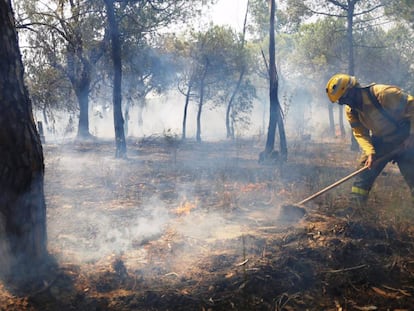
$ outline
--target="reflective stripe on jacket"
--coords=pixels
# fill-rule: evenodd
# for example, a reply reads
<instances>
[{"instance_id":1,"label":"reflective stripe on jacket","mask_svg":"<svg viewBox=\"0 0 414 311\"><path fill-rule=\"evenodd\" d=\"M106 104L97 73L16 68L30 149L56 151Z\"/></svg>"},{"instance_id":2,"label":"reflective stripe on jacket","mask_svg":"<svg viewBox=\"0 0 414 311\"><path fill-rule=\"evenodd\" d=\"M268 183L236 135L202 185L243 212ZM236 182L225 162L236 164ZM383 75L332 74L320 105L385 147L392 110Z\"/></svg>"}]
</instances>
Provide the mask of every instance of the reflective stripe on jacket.
<instances>
[{"instance_id":1,"label":"reflective stripe on jacket","mask_svg":"<svg viewBox=\"0 0 414 311\"><path fill-rule=\"evenodd\" d=\"M366 92L362 92L362 106L361 110L346 106L345 110L347 119L351 126L354 136L364 153L368 155L376 153L370 136L385 137L396 131L396 126L382 114L380 110L373 104L368 95L369 87L367 87ZM373 95L376 97L381 105L386 111L397 123L404 120L408 120L411 122L410 127L410 133L414 135L414 97L405 93L399 88L395 86L376 84L371 85Z\"/></svg>"}]
</instances>

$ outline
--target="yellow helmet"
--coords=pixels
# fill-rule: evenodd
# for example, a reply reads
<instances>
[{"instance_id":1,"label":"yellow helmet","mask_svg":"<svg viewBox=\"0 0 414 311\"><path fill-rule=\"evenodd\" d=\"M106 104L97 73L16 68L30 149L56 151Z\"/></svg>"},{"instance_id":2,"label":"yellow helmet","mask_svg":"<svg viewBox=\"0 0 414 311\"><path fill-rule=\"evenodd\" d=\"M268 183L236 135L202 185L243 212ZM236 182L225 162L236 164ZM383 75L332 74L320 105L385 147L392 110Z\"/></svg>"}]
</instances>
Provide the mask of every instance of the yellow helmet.
<instances>
[{"instance_id":1,"label":"yellow helmet","mask_svg":"<svg viewBox=\"0 0 414 311\"><path fill-rule=\"evenodd\" d=\"M335 74L335 75L331 77L326 86L326 92L328 97L332 103L337 102L346 92L348 90L353 87L357 84L357 82L356 77L345 74Z\"/></svg>"}]
</instances>

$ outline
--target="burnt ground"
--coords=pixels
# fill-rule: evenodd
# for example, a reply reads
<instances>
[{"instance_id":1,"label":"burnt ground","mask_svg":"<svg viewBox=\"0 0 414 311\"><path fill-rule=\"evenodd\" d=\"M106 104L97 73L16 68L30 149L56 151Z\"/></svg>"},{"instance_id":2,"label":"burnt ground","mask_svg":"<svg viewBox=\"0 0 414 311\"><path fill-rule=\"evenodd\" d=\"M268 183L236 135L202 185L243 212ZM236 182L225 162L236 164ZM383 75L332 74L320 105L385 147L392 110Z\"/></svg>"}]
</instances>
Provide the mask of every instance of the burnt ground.
<instances>
[{"instance_id":1,"label":"burnt ground","mask_svg":"<svg viewBox=\"0 0 414 311\"><path fill-rule=\"evenodd\" d=\"M278 215L282 206L300 201L353 171L356 156L343 141L335 140L323 142L290 142L288 163L261 166L257 161L265 143L254 139L231 142L180 143L167 137L148 137L128 142L128 159L115 160L113 142L103 141L85 143L45 144L44 149L46 170L45 187L48 210L47 217L50 252L60 264L41 285L25 295L0 285L0 310L286 310L414 310L414 218L407 187L395 167L390 164L376 182L367 207L347 216L336 216L339 210L349 206L348 194L350 182L345 183L306 204L307 215L284 222Z\"/></svg>"}]
</instances>

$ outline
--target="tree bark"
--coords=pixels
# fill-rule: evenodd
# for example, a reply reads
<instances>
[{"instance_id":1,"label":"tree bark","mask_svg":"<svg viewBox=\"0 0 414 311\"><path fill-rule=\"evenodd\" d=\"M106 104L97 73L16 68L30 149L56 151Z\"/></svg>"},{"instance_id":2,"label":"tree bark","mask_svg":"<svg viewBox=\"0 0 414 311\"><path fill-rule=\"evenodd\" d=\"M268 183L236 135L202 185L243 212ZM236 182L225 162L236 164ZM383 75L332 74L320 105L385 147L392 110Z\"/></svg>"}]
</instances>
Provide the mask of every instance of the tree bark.
<instances>
[{"instance_id":1,"label":"tree bark","mask_svg":"<svg viewBox=\"0 0 414 311\"><path fill-rule=\"evenodd\" d=\"M245 68L243 68L240 73L239 76L235 89L232 94L226 109L226 122L227 138L233 139L233 141L235 137L234 132L234 124L231 120L231 113L234 105L233 104L236 96L240 88L245 71Z\"/></svg>"},{"instance_id":2,"label":"tree bark","mask_svg":"<svg viewBox=\"0 0 414 311\"><path fill-rule=\"evenodd\" d=\"M124 119L122 113L122 67L121 46L119 30L114 11L113 0L105 0L105 6L106 4L108 22L110 30L111 38L112 57L114 69L113 103L115 135L116 151L115 158L122 158L126 157L126 143L124 129Z\"/></svg>"},{"instance_id":3,"label":"tree bark","mask_svg":"<svg viewBox=\"0 0 414 311\"><path fill-rule=\"evenodd\" d=\"M238 81L229 101L226 111L226 122L227 138L235 139L234 128L234 124L231 120L230 116L234 105L234 100L236 96L239 91L242 80L244 76L246 68L244 63L243 67L240 72ZM247 1L245 14L242 34L240 51L243 52L244 48L245 40L246 29L248 13L249 5L249 1Z\"/></svg>"},{"instance_id":4,"label":"tree bark","mask_svg":"<svg viewBox=\"0 0 414 311\"><path fill-rule=\"evenodd\" d=\"M268 132L265 150L264 153L264 158L270 156L274 150L276 127L279 126L280 142L281 153L283 162L287 159L287 146L281 111L280 103L278 97L278 78L276 66L275 53L275 29L274 29L276 5L275 0L270 0L270 18L269 41L269 87L270 109L270 114Z\"/></svg>"},{"instance_id":5,"label":"tree bark","mask_svg":"<svg viewBox=\"0 0 414 311\"><path fill-rule=\"evenodd\" d=\"M198 109L197 113L197 117L196 140L197 142L201 142L201 118L203 105L204 95L204 84L203 79L200 84L200 95Z\"/></svg>"},{"instance_id":6,"label":"tree bark","mask_svg":"<svg viewBox=\"0 0 414 311\"><path fill-rule=\"evenodd\" d=\"M331 135L331 137L336 137L336 132L335 127L334 116L333 105L328 105L329 124L329 131Z\"/></svg>"},{"instance_id":7,"label":"tree bark","mask_svg":"<svg viewBox=\"0 0 414 311\"><path fill-rule=\"evenodd\" d=\"M203 74L200 81L200 94L198 110L197 115L197 123L196 136L196 140L197 142L201 142L201 120L202 110L204 102L204 96L205 80L207 75L209 64L208 59L205 63L205 66Z\"/></svg>"},{"instance_id":8,"label":"tree bark","mask_svg":"<svg viewBox=\"0 0 414 311\"><path fill-rule=\"evenodd\" d=\"M39 266L47 258L46 208L44 194L44 162L42 146L33 117L31 102L23 78L23 67L16 33L11 5L8 0L0 0L0 115L0 254L0 271L2 278L28 280L40 273Z\"/></svg>"},{"instance_id":9,"label":"tree bark","mask_svg":"<svg viewBox=\"0 0 414 311\"><path fill-rule=\"evenodd\" d=\"M78 140L90 139L92 136L89 130L89 97L91 81L91 70L92 72L91 64L86 59L78 60L79 56L78 54L80 49L76 50L74 42L67 42L66 56L67 68L65 69L59 62L57 58L53 58L53 66L65 73L68 77L71 83L79 104L79 115L77 137ZM78 46L82 46L82 43L77 42Z\"/></svg>"},{"instance_id":10,"label":"tree bark","mask_svg":"<svg viewBox=\"0 0 414 311\"><path fill-rule=\"evenodd\" d=\"M79 106L79 117L78 126L77 139L83 140L84 139L88 139L92 137L89 130L89 102L90 82L90 78L83 78L79 84L80 85L74 85L75 93L78 100Z\"/></svg>"},{"instance_id":11,"label":"tree bark","mask_svg":"<svg viewBox=\"0 0 414 311\"><path fill-rule=\"evenodd\" d=\"M354 69L355 71L354 47L353 40L353 21L355 6L356 1L349 1L349 3L347 14L347 30L348 52L348 70L349 74L353 76L355 74ZM351 132L351 144L350 149L354 151L359 151L359 146L355 138ZM345 138L345 129L343 126L343 120L341 124L341 136ZM341 112L343 117L343 108L341 105Z\"/></svg>"},{"instance_id":12,"label":"tree bark","mask_svg":"<svg viewBox=\"0 0 414 311\"><path fill-rule=\"evenodd\" d=\"M182 139L183 141L186 140L186 125L187 121L188 107L190 100L192 85L192 80L190 80L186 94L185 98L185 103L183 116L182 131Z\"/></svg>"}]
</instances>

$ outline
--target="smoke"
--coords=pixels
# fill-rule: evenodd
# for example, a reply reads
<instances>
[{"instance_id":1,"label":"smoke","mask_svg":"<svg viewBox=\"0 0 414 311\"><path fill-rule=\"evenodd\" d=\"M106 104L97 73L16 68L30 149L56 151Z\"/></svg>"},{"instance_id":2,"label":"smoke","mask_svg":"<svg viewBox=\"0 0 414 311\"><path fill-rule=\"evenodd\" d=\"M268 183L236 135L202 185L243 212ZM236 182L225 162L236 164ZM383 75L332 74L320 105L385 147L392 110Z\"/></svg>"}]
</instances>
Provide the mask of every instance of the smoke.
<instances>
[{"instance_id":1,"label":"smoke","mask_svg":"<svg viewBox=\"0 0 414 311\"><path fill-rule=\"evenodd\" d=\"M77 212L72 208L67 208L64 214L54 215L52 209L50 220L48 225L49 233L49 243L54 250L60 253L60 259L68 259L68 257L81 263L90 262L95 262L110 255L120 255L135 248L137 244L140 245L146 240L159 238L168 222L170 217L166 208L160 200L154 200L144 206L132 208L130 206L124 210L110 210L103 208L95 208L91 210L85 210Z\"/></svg>"},{"instance_id":2,"label":"smoke","mask_svg":"<svg viewBox=\"0 0 414 311\"><path fill-rule=\"evenodd\" d=\"M219 239L223 240L230 239L240 236L243 231L241 223L236 223L231 220L225 218L224 215L217 212L203 212L199 211L199 212L192 213L181 219L180 224L176 229L178 233L187 238L191 238L206 242L213 241Z\"/></svg>"},{"instance_id":3,"label":"smoke","mask_svg":"<svg viewBox=\"0 0 414 311\"><path fill-rule=\"evenodd\" d=\"M138 252L145 263L146 251L144 246L153 241L165 240L165 235L172 231L180 246L174 250L177 257L185 256L187 260L196 260L205 249L209 243L213 243L218 240L228 240L238 238L243 232L243 226L240 221L227 219L223 213L205 211L198 206L188 214L178 215L173 212L170 206L156 197L140 206L129 206L108 209L103 206L99 206L83 210L74 207L50 208L48 220L49 242L50 247L60 261L68 261L80 264L89 263L95 263L113 255L124 255L129 256ZM188 244L184 241L197 241L196 246ZM183 198L187 195L179 195Z\"/></svg>"},{"instance_id":4,"label":"smoke","mask_svg":"<svg viewBox=\"0 0 414 311\"><path fill-rule=\"evenodd\" d=\"M170 179L175 173L171 167L149 167L168 154L154 154L139 163L131 162L145 179L129 181L131 167L108 156L96 155L93 151L65 153L60 154L58 149L55 153L46 155L46 178L58 184L47 184L48 225L49 247L59 260L81 263L95 263L110 255L138 254L143 262L146 260L147 244L153 241L165 241L168 232L172 232L182 238L180 247L174 246L174 256L180 257L185 255L188 260L195 260L213 244L220 240L234 241L244 234L244 225L247 219L228 219L225 214L209 210L199 206L186 215L177 215L171 212L183 198L195 198L203 194L195 188L195 182L178 182ZM168 97L150 99L142 114L143 124L139 127L138 107L132 107L129 114L129 136L140 137L164 132L169 129L180 136L182 121L184 98L172 95ZM234 153L227 158L220 153L219 161L197 158L186 158L184 167L188 170L189 178L204 183L213 180L220 192L228 172L239 169L234 161ZM291 101L291 105L295 105L287 115L288 127L300 123L304 128L304 133L312 131L311 124L317 124L321 118L328 120L327 113L312 113L313 104L309 103L306 95ZM202 119L202 139L208 141L226 137L224 111L204 109ZM103 107L96 114L91 113L90 129L92 133L100 138L113 137L113 118L111 108ZM244 132L242 136L251 138L267 126L268 104L258 100L252 115L252 127ZM196 104L190 106L187 127L187 137L194 137L196 122ZM168 199L161 197L165 192L159 178L150 174L164 174L165 186L171 187L176 197ZM149 193L142 193L135 188L143 183ZM308 119L315 115L319 118L313 123L308 123ZM129 200L127 195L142 195L142 197ZM180 169L180 160L175 163L174 170ZM66 123L62 122L61 134L67 128ZM224 178L210 176L217 171ZM215 191L214 185L207 185L211 191ZM237 149L238 156L246 151ZM248 163L255 163L251 156ZM50 137L46 134L46 142L50 141ZM287 133L293 133L288 128ZM148 172L144 171L148 165ZM200 176L205 173L209 176Z\"/></svg>"},{"instance_id":5,"label":"smoke","mask_svg":"<svg viewBox=\"0 0 414 311\"><path fill-rule=\"evenodd\" d=\"M206 209L198 199L201 191L194 182L179 182L169 177L167 168L162 177L154 175L160 168L152 167L147 173L144 162L134 162L133 158L122 162L106 156L95 157L88 153L73 153L66 148L61 154L58 150L46 154L46 184L45 189L47 205L47 216L49 249L60 263L75 263L81 266L92 264L108 264L108 257L121 256L128 268L142 266L149 269L155 265L152 252L159 249L165 256L169 256L168 265L177 264L177 270L184 269L206 255L217 241L227 241L232 244L244 233L243 219L234 217L236 213L231 213L231 219L228 213ZM140 185L135 179L131 180L131 169L138 170ZM203 180L210 178L210 170L206 167L207 171L200 176ZM222 169L227 170L226 164L221 162L213 162ZM200 162L191 162L195 169L200 169ZM170 191L175 193L170 197L166 196Z\"/></svg>"},{"instance_id":6,"label":"smoke","mask_svg":"<svg viewBox=\"0 0 414 311\"><path fill-rule=\"evenodd\" d=\"M168 131L175 134L180 138L182 131L185 97L172 91L169 95L149 98L145 107L132 106L129 109L126 132L127 136L136 137L146 137L154 135L161 135ZM42 112L38 110L35 114L37 120L44 122L43 126L45 130L45 137L47 142L59 142L66 139L75 137L78 123L78 119L76 115L70 115L66 113L54 112L54 120L49 120L48 124L44 121ZM221 107L217 107L213 110L209 109L209 104L205 104L201 118L201 135L203 140L210 141L214 141L225 139L227 134L225 120L225 104ZM100 138L114 138L113 112L111 106L103 103L92 103L89 115L89 129L92 134ZM251 126L247 129L243 128L242 133L237 133L238 135L249 136L256 135L266 126L262 123L268 121L263 119L263 109L269 110L260 102L256 102L255 108L251 117ZM196 133L197 120L196 120L198 104L193 102L189 104L186 126L187 138L194 138Z\"/></svg>"},{"instance_id":7,"label":"smoke","mask_svg":"<svg viewBox=\"0 0 414 311\"><path fill-rule=\"evenodd\" d=\"M286 133L289 138L301 139L305 136L318 137L325 137L329 126L328 102L322 89L317 88L313 85L305 86L293 80L290 84L281 85L279 92L279 100L283 110ZM135 137L146 137L154 135L163 135L166 131L181 137L183 120L185 99L183 95L173 91L166 94L147 98L145 107L134 105L129 108L128 116L125 120L125 128L126 136ZM249 126L242 126L236 123L236 136L249 137L266 134L269 120L269 110L268 95L265 90L259 89L250 116ZM201 138L206 141L215 141L226 139L227 134L225 121L226 109L226 103L211 109L210 103L206 102L201 117ZM91 103L89 115L89 129L91 133L99 138L110 139L114 138L113 110L110 103L103 100ZM54 112L54 118L44 125L46 142L52 142L75 136L78 123L77 116L64 113ZM187 138L195 138L197 123L197 115L198 107L196 102L190 102L186 124L186 130ZM37 120L45 122L41 111L36 111ZM337 109L335 105L335 118L337 118Z\"/></svg>"}]
</instances>

